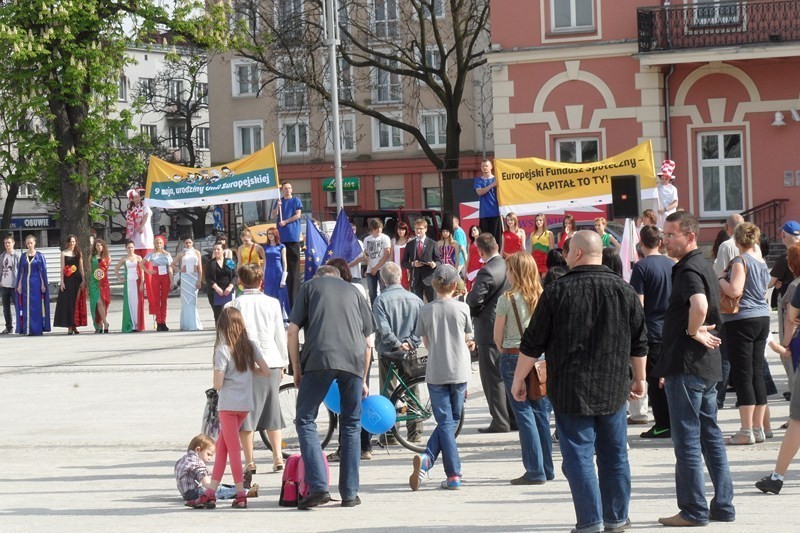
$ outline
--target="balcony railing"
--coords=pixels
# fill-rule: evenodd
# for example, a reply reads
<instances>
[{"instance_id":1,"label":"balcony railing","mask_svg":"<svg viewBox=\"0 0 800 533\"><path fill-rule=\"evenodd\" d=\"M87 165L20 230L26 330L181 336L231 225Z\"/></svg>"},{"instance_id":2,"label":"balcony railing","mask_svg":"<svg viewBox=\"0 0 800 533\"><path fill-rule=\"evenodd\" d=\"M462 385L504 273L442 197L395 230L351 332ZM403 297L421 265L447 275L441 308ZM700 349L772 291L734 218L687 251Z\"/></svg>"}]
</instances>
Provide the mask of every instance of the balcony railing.
<instances>
[{"instance_id":1,"label":"balcony railing","mask_svg":"<svg viewBox=\"0 0 800 533\"><path fill-rule=\"evenodd\" d=\"M772 242L778 241L780 236L779 231L782 226L786 209L789 199L774 199L770 201L742 212L741 215L745 221L756 224L764 235Z\"/></svg>"},{"instance_id":2,"label":"balcony railing","mask_svg":"<svg viewBox=\"0 0 800 533\"><path fill-rule=\"evenodd\" d=\"M705 3L689 3L682 5L647 7L637 9L639 49L642 53L691 49L736 46L800 41L800 0L762 0L736 1Z\"/></svg>"}]
</instances>

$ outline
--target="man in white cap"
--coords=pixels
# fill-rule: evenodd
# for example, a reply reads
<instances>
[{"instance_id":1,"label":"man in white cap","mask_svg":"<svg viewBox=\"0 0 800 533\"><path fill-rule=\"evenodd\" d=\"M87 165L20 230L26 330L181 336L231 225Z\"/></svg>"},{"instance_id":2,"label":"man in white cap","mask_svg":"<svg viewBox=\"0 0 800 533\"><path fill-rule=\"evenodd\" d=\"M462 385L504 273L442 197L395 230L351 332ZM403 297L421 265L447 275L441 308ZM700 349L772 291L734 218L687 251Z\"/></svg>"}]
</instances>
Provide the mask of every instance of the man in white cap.
<instances>
[{"instance_id":1,"label":"man in white cap","mask_svg":"<svg viewBox=\"0 0 800 533\"><path fill-rule=\"evenodd\" d=\"M676 187L672 183L675 178L673 174L675 167L675 162L671 160L664 160L657 175L660 181L657 187L659 205L658 208L658 219L657 224L660 229L663 229L664 224L666 217L675 212L678 205L678 195Z\"/></svg>"}]
</instances>

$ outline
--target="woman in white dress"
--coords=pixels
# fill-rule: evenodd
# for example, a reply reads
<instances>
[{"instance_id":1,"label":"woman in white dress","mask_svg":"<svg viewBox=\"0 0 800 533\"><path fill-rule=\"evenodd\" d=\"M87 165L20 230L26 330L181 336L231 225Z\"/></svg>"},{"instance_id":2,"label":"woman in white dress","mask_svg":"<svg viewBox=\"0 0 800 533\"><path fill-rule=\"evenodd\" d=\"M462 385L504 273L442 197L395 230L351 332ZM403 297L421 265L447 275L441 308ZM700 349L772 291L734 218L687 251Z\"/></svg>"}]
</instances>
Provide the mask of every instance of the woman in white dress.
<instances>
[{"instance_id":1,"label":"woman in white dress","mask_svg":"<svg viewBox=\"0 0 800 533\"><path fill-rule=\"evenodd\" d=\"M144 331L144 293L143 289L144 277L139 271L152 273L145 268L140 256L136 255L134 251L134 243L129 241L126 246L127 255L119 260L115 267L115 274L118 281L122 281L119 274L120 268L125 267L125 274L123 296L123 302L122 333Z\"/></svg>"},{"instance_id":2,"label":"woman in white dress","mask_svg":"<svg viewBox=\"0 0 800 533\"><path fill-rule=\"evenodd\" d=\"M173 264L179 268L181 283L181 306L180 327L181 331L198 331L203 329L200 319L197 304L197 297L202 278L202 262L200 254L193 246L193 238L187 237L183 239L184 249L177 255Z\"/></svg>"}]
</instances>

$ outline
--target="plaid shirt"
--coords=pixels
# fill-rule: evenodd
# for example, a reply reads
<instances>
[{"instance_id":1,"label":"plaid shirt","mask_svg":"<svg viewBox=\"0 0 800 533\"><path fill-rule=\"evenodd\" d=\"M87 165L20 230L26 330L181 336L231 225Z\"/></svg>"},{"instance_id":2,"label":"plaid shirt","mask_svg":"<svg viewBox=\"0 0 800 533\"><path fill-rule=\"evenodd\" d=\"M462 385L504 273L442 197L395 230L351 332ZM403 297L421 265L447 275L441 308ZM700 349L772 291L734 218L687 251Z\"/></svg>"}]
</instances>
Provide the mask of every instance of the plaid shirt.
<instances>
[{"instance_id":1,"label":"plaid shirt","mask_svg":"<svg viewBox=\"0 0 800 533\"><path fill-rule=\"evenodd\" d=\"M199 457L195 451L191 450L186 453L183 457L176 462L174 470L178 489L183 497L191 491L199 487L202 479L209 475L206 465Z\"/></svg>"}]
</instances>

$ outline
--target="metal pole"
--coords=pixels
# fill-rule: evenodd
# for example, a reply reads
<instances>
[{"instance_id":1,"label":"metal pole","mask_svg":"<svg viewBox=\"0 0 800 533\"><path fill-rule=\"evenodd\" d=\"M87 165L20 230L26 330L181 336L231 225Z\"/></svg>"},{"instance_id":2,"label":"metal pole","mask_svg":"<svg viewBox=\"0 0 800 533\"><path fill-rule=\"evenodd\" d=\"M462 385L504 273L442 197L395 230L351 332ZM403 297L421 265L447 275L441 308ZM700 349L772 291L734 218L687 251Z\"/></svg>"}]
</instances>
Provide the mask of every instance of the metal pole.
<instances>
[{"instance_id":1,"label":"metal pole","mask_svg":"<svg viewBox=\"0 0 800 533\"><path fill-rule=\"evenodd\" d=\"M342 172L338 93L338 65L336 48L339 43L338 20L338 11L337 0L325 0L323 8L324 28L324 35L323 44L329 47L329 69L331 93L332 118L334 153L334 170L336 189L336 201L337 217L343 208L343 193Z\"/></svg>"}]
</instances>

